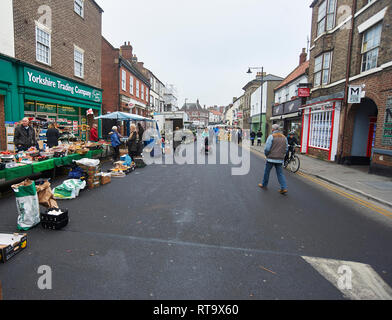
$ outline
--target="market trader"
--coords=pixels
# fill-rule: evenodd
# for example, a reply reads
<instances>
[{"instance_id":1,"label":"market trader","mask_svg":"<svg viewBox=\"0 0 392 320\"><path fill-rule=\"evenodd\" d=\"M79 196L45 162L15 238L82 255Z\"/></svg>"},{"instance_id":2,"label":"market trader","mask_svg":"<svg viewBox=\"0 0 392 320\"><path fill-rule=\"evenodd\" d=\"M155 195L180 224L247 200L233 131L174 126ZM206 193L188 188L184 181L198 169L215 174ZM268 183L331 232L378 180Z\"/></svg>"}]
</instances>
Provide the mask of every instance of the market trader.
<instances>
[{"instance_id":1,"label":"market trader","mask_svg":"<svg viewBox=\"0 0 392 320\"><path fill-rule=\"evenodd\" d=\"M90 136L89 140L93 142L98 142L99 139L98 134L98 125L94 123L92 126L91 130L90 131Z\"/></svg>"},{"instance_id":2,"label":"market trader","mask_svg":"<svg viewBox=\"0 0 392 320\"><path fill-rule=\"evenodd\" d=\"M21 124L15 128L14 139L14 143L18 152L21 151L27 151L30 147L34 146L35 147L37 142L34 128L33 128L29 125L30 123L29 119L26 117L21 120Z\"/></svg>"}]
</instances>

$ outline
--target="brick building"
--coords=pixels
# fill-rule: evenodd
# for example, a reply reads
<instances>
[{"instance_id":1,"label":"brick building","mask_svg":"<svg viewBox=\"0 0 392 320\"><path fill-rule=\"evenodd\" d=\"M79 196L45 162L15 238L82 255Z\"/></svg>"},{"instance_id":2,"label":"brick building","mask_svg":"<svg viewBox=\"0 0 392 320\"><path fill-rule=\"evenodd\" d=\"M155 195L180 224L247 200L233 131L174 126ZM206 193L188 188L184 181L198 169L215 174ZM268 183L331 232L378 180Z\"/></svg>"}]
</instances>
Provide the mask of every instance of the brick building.
<instances>
[{"instance_id":1,"label":"brick building","mask_svg":"<svg viewBox=\"0 0 392 320\"><path fill-rule=\"evenodd\" d=\"M104 114L117 111L126 112L139 115L146 117L150 117L148 106L149 106L150 92L149 72L144 67L142 62L138 62L136 57L133 53L133 49L129 42L119 48L114 48L106 39L102 37L102 84L103 92L102 113ZM103 135L105 136L111 129L112 123L106 121L103 125ZM129 130L129 128L124 128L124 130Z\"/></svg>"},{"instance_id":2,"label":"brick building","mask_svg":"<svg viewBox=\"0 0 392 320\"><path fill-rule=\"evenodd\" d=\"M196 103L185 103L181 109L179 110L181 111L185 111L188 116L189 121L193 123L195 126L206 127L208 126L209 122L209 111L201 106L198 99L197 99Z\"/></svg>"},{"instance_id":3,"label":"brick building","mask_svg":"<svg viewBox=\"0 0 392 320\"><path fill-rule=\"evenodd\" d=\"M392 141L391 137L392 109L392 49L390 45L392 38L391 24L392 20L391 2L387 0L314 0L311 5L313 11L312 20L311 52L309 70L309 81L313 83L310 99L303 108L302 151L327 160L350 164L368 164L371 172L392 175ZM350 103L349 96L360 92L357 103Z\"/></svg>"},{"instance_id":4,"label":"brick building","mask_svg":"<svg viewBox=\"0 0 392 320\"><path fill-rule=\"evenodd\" d=\"M102 10L94 0L36 0L32 1L12 0L12 17L14 32L14 56L5 55L0 57L0 121L6 126L12 126L26 116L33 120L39 117L51 121L57 121L61 128L69 130L83 139L87 136L88 125L93 122L93 116L87 116L87 110L92 109L95 115L99 115L101 111L102 92L101 87L101 41ZM10 148L10 144L6 145L5 138L5 130L1 129L0 137L1 149ZM0 22L0 28L3 29L2 24L8 23L8 19Z\"/></svg>"}]
</instances>

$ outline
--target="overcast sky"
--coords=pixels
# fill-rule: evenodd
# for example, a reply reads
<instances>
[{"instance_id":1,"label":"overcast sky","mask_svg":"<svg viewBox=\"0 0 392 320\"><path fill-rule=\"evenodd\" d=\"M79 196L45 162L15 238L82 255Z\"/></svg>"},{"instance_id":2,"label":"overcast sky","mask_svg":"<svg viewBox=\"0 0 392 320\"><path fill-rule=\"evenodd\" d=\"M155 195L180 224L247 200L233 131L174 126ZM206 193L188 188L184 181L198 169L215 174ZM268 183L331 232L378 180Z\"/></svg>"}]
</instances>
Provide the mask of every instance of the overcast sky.
<instances>
[{"instance_id":1,"label":"overcast sky","mask_svg":"<svg viewBox=\"0 0 392 320\"><path fill-rule=\"evenodd\" d=\"M298 65L301 49L307 47L307 38L310 34L311 13L310 0L145 0L141 1L119 0L95 0L103 9L103 35L114 47L119 47L126 41L130 41L138 60L144 62L144 66L150 70L164 83L174 84L178 91L179 107L183 105L186 97L188 102L194 102L198 98L202 106L227 105L231 103L233 98L243 95L243 86L256 76L247 74L248 67L264 67L264 71L284 78Z\"/></svg>"}]
</instances>

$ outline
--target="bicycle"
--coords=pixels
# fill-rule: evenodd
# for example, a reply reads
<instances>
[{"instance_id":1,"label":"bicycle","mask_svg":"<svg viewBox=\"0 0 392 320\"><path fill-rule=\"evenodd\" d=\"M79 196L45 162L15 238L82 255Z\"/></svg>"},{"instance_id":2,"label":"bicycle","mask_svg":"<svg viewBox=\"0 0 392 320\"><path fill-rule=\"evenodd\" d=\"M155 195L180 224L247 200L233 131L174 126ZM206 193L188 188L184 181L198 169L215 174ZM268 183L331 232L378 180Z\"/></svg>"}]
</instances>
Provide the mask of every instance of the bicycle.
<instances>
[{"instance_id":1,"label":"bicycle","mask_svg":"<svg viewBox=\"0 0 392 320\"><path fill-rule=\"evenodd\" d=\"M289 170L293 173L295 173L299 170L300 166L300 160L298 156L296 154L296 147L298 147L298 145L295 145L290 153L290 157L286 160L285 158L284 167L284 168Z\"/></svg>"}]
</instances>

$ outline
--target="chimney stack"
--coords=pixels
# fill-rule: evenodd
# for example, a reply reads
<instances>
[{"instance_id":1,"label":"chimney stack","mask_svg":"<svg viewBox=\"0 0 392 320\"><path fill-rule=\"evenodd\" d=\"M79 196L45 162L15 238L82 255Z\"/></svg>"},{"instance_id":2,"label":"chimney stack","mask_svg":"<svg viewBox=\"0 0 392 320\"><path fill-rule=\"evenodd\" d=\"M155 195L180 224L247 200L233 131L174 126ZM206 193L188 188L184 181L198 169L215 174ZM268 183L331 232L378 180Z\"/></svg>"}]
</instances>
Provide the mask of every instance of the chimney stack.
<instances>
[{"instance_id":1,"label":"chimney stack","mask_svg":"<svg viewBox=\"0 0 392 320\"><path fill-rule=\"evenodd\" d=\"M300 55L299 65L304 64L302 63L306 62L307 58L306 48L304 48L303 47L302 52Z\"/></svg>"},{"instance_id":2,"label":"chimney stack","mask_svg":"<svg viewBox=\"0 0 392 320\"><path fill-rule=\"evenodd\" d=\"M120 48L120 53L123 58L127 60L131 60L133 55L132 54L133 49L128 40L128 43L124 42L124 46L123 44Z\"/></svg>"},{"instance_id":3,"label":"chimney stack","mask_svg":"<svg viewBox=\"0 0 392 320\"><path fill-rule=\"evenodd\" d=\"M257 72L256 77L256 79L261 79L263 75L264 78L266 76L266 72L261 73L263 72Z\"/></svg>"},{"instance_id":4,"label":"chimney stack","mask_svg":"<svg viewBox=\"0 0 392 320\"><path fill-rule=\"evenodd\" d=\"M131 57L131 61L135 63L139 62L138 61L137 57L138 56L134 55Z\"/></svg>"}]
</instances>

